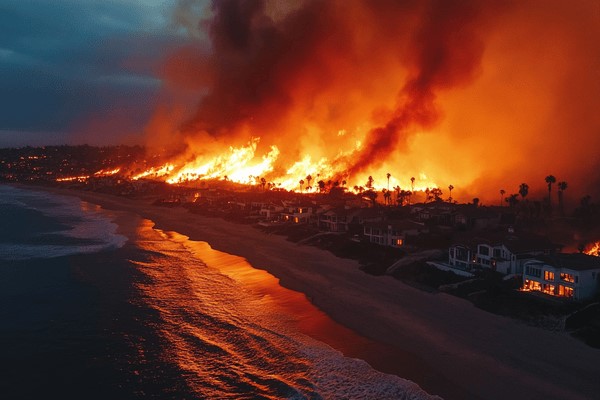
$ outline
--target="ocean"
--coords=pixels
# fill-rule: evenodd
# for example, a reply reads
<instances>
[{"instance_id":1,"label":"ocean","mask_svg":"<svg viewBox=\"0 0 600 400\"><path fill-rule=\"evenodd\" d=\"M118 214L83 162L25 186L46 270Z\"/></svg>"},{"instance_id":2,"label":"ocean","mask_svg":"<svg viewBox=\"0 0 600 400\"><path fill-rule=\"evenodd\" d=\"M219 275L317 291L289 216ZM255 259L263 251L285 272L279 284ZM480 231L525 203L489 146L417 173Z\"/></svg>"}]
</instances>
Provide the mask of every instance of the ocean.
<instances>
[{"instance_id":1,"label":"ocean","mask_svg":"<svg viewBox=\"0 0 600 400\"><path fill-rule=\"evenodd\" d=\"M265 272L254 269L242 258L213 250L208 243L192 241L179 233L156 230L151 221L141 220L134 234L127 238L120 233L111 213L76 198L2 185L0 189L0 355L0 392L5 399L59 398L64 399L423 399L434 398L412 382L394 375L378 372L363 360L348 357L318 339L319 326L332 323L301 294L279 286L276 279Z\"/></svg>"}]
</instances>

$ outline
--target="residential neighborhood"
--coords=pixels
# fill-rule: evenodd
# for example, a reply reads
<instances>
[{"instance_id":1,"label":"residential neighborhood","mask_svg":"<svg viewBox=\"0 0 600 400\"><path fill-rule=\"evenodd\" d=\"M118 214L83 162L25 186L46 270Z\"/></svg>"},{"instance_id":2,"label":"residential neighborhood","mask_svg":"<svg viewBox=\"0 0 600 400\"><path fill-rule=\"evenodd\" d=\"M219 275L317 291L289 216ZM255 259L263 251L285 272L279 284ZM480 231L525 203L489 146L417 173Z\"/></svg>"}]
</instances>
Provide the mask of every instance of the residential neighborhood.
<instances>
[{"instance_id":1,"label":"residential neighborhood","mask_svg":"<svg viewBox=\"0 0 600 400\"><path fill-rule=\"evenodd\" d=\"M510 298L528 296L538 301L559 301L565 304L586 304L600 299L600 256L589 247L600 239L594 236L594 227L600 226L600 209L587 195L569 215L548 212L548 204L526 198L528 186L523 183L520 203L514 195L498 205L482 205L477 198L466 204L444 199L440 189L422 192L396 191L396 197L384 189L379 203L376 190L352 190L332 183L310 192L285 191L272 184L241 185L226 179L204 180L174 185L153 178L131 179L132 173L93 173L100 166L102 171L119 171L116 165L124 161L145 164L139 149L120 148L113 151L103 150L114 161L86 162L91 157L73 158L76 168L60 153L66 149L51 148L45 151L58 156L53 158L32 148L24 149L23 156L13 149L0 160L0 177L7 182L25 182L79 190L102 192L150 202L158 207L185 207L192 213L224 218L238 223L251 224L270 233L284 235L295 242L322 247L341 257L357 258L366 273L392 276L427 290L443 290L466 298L478 306L493 308ZM70 154L92 152L89 148L67 150ZM64 175L64 171L77 174L75 180ZM484 300L484 296L492 296L494 301ZM572 237L581 237L576 244Z\"/></svg>"}]
</instances>

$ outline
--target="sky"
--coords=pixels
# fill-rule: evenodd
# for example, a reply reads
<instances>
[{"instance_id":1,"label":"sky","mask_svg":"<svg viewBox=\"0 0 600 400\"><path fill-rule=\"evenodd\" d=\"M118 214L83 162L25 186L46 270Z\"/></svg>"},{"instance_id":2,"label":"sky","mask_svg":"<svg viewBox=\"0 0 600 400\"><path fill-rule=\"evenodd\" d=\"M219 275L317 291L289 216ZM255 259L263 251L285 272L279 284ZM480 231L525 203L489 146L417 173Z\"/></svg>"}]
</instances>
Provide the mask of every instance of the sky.
<instances>
[{"instance_id":1,"label":"sky","mask_svg":"<svg viewBox=\"0 0 600 400\"><path fill-rule=\"evenodd\" d=\"M310 171L362 185L371 174L380 188L386 186L386 172L391 174L390 186L406 187L412 175L422 186L455 187L453 195L464 200L486 193L495 200L500 185L510 194L517 193L520 182L529 182L532 195L545 193L544 177L551 174L568 182L573 197L596 191L600 188L600 3L596 0L369 0L218 0L2 0L0 8L0 147L57 144L140 144L179 147L178 164L202 166L217 155L225 166L229 149L250 145L247 168L263 163L262 175L275 180L294 173L293 186Z\"/></svg>"},{"instance_id":2,"label":"sky","mask_svg":"<svg viewBox=\"0 0 600 400\"><path fill-rule=\"evenodd\" d=\"M167 49L186 39L172 21L174 0L3 0L0 4L0 102L0 147L73 143L108 144L137 140L154 107L153 100L160 89L161 81L156 71Z\"/></svg>"}]
</instances>

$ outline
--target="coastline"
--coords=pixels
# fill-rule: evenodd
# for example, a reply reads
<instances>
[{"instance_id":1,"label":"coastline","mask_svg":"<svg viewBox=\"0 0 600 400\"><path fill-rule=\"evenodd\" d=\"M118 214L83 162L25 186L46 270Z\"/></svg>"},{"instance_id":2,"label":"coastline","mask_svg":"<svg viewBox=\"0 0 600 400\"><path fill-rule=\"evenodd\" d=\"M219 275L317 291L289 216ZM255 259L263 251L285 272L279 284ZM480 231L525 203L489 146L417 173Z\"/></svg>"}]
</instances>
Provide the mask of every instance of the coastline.
<instances>
[{"instance_id":1,"label":"coastline","mask_svg":"<svg viewBox=\"0 0 600 400\"><path fill-rule=\"evenodd\" d=\"M445 398L590 398L600 391L598 358L600 351L589 347L565 334L554 333L521 324L515 321L479 310L466 301L443 293L426 293L386 276L375 277L360 271L356 261L338 258L325 250L293 243L280 236L267 234L252 227L190 213L182 208L160 208L138 199L134 200L97 193L23 185L24 188L74 196L108 210L131 213L154 222L157 229L176 232L188 236L191 240L208 242L213 249L246 258L253 267L267 271L279 279L282 286L305 294L310 301L336 321L368 339L371 347L347 356L364 359L380 371L393 373L415 382L430 394L438 394ZM116 221L125 232L133 226L121 215ZM335 338L316 338L336 347Z\"/></svg>"}]
</instances>

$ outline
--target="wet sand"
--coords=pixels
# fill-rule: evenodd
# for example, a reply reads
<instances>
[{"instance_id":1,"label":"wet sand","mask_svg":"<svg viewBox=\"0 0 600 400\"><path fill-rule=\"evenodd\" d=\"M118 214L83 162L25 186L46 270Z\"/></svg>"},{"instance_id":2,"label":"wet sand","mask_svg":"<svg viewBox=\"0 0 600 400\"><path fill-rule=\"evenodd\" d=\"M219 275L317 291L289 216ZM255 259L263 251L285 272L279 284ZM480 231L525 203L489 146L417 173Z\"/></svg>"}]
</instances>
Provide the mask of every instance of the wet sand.
<instances>
[{"instance_id":1,"label":"wet sand","mask_svg":"<svg viewBox=\"0 0 600 400\"><path fill-rule=\"evenodd\" d=\"M394 373L415 382L431 394L437 394L447 399L481 398L486 399L530 399L534 398L569 399L594 399L600 391L600 351L589 347L563 333L555 333L524 325L516 321L479 310L466 301L443 293L427 293L406 285L390 277L375 277L361 272L356 261L341 259L324 250L290 242L280 236L267 234L250 226L236 224L219 219L192 214L181 208L163 208L151 205L149 200L133 200L95 193L54 189L44 189L60 194L73 195L107 209L127 212L154 221L158 229L181 233L196 241L206 241L214 249L246 258L252 266L267 271L279 279L283 286L304 293L311 302L335 320L365 338L345 340L353 334L342 327L329 336L324 329L313 329L315 337L343 351L350 357L362 358L381 371ZM118 221L125 233L133 224L124 223L121 216Z\"/></svg>"}]
</instances>

